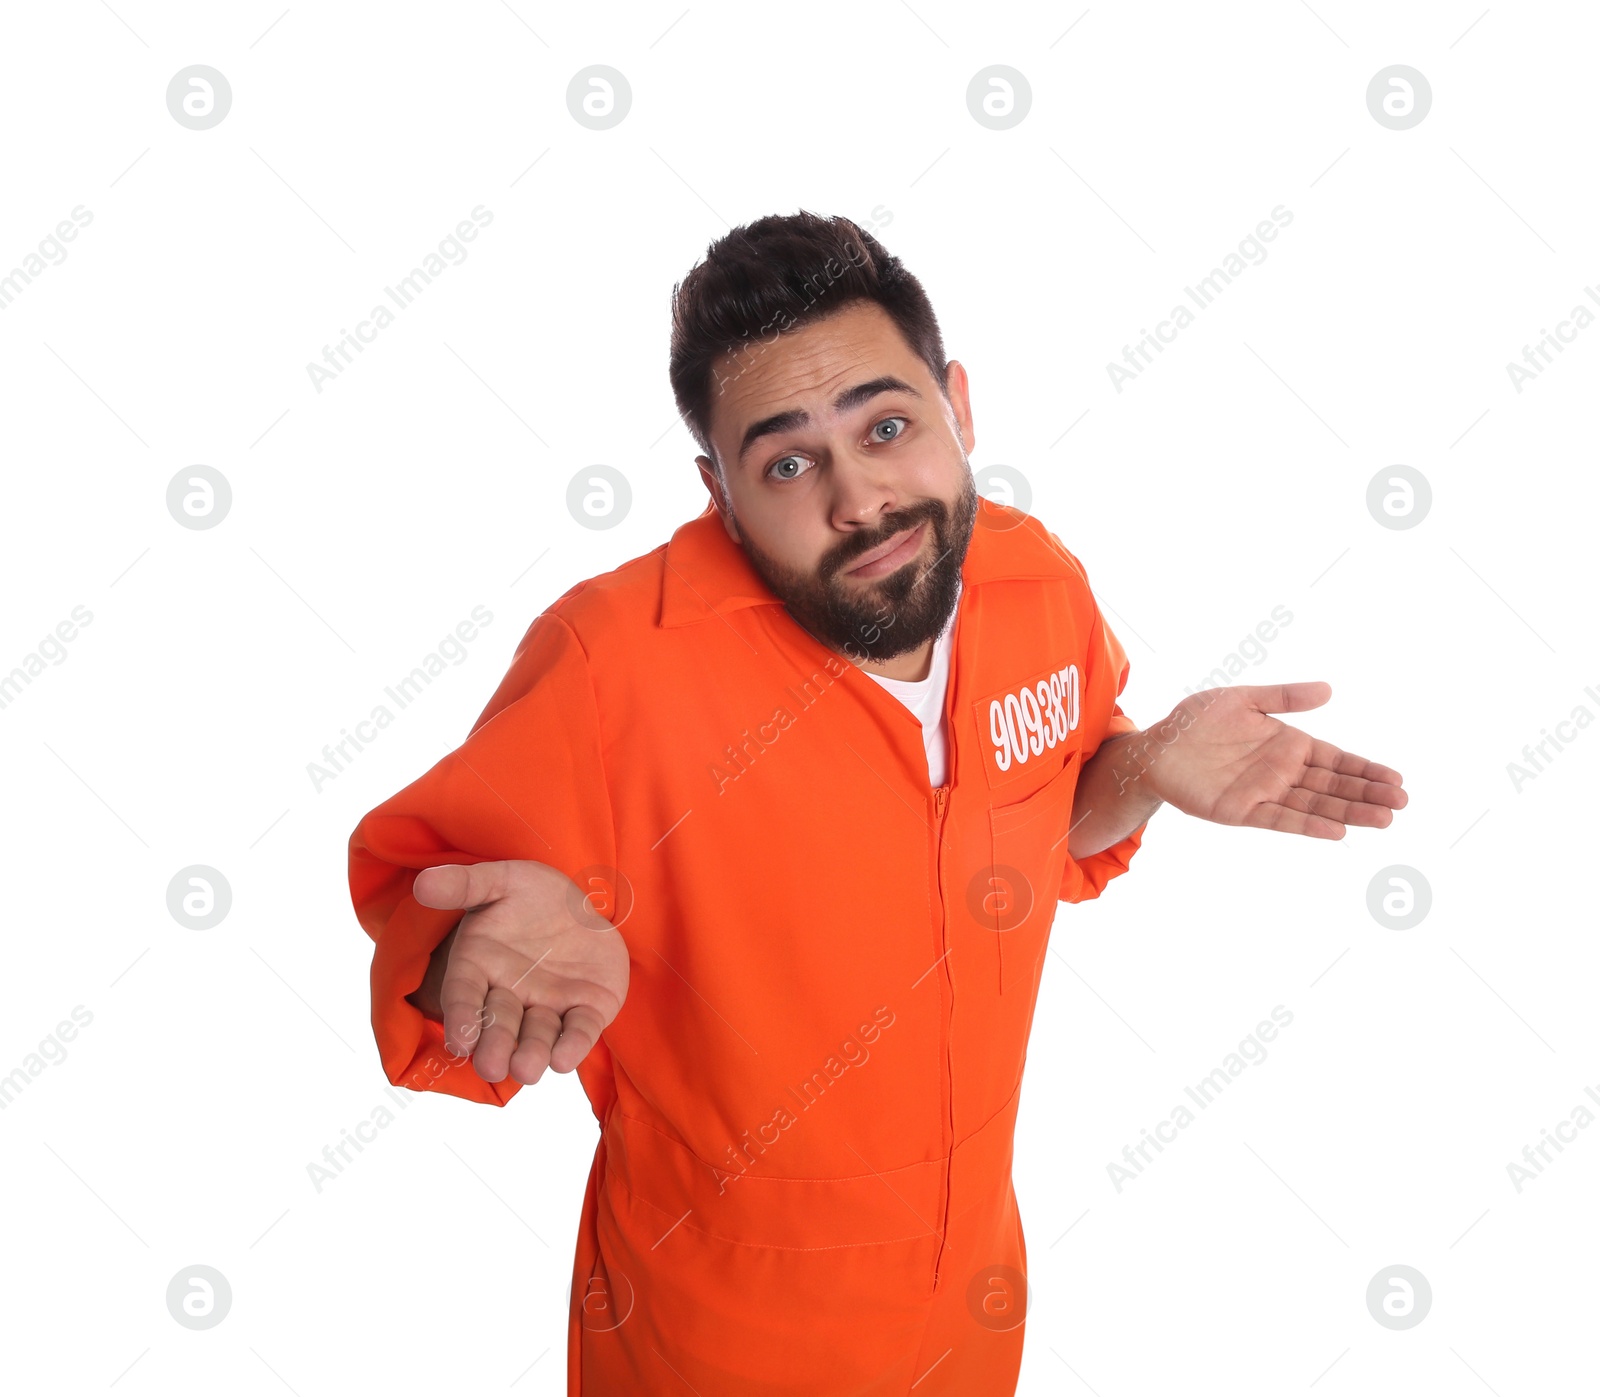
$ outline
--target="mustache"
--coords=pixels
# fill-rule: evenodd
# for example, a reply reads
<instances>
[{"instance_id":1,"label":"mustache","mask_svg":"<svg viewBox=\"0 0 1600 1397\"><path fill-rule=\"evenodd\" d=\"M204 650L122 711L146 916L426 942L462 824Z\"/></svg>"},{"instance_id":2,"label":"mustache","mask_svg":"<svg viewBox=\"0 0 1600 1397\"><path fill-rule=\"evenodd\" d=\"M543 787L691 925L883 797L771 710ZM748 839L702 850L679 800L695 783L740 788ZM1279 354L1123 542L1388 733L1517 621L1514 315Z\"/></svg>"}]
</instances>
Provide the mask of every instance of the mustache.
<instances>
[{"instance_id":1,"label":"mustache","mask_svg":"<svg viewBox=\"0 0 1600 1397\"><path fill-rule=\"evenodd\" d=\"M935 501L932 508L924 507L893 517L872 536L852 539L847 552L841 552L832 557L823 571L824 576L829 577L848 567L857 559L888 541L892 537L925 521L933 525L936 536L942 531L945 512Z\"/></svg>"}]
</instances>

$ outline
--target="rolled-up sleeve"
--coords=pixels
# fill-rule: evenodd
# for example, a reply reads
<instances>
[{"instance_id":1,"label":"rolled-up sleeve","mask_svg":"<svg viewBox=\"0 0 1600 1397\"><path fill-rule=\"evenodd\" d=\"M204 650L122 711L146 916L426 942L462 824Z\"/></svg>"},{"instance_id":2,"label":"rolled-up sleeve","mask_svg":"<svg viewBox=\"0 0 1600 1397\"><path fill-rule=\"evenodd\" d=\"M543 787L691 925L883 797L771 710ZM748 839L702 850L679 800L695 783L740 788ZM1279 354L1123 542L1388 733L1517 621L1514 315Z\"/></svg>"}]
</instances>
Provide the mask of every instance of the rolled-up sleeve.
<instances>
[{"instance_id":1,"label":"rolled-up sleeve","mask_svg":"<svg viewBox=\"0 0 1600 1397\"><path fill-rule=\"evenodd\" d=\"M1084 735L1081 761L1085 765L1107 738L1137 730L1139 725L1123 711L1117 700L1126 686L1131 663L1095 601L1082 564L1062 547L1082 578L1083 606L1092 617L1086 654L1081 669L1083 680L1081 706ZM1141 845L1147 822L1105 849L1079 859L1068 854L1059 894L1061 901L1076 902L1098 897L1111 879L1127 871L1132 857Z\"/></svg>"},{"instance_id":2,"label":"rolled-up sleeve","mask_svg":"<svg viewBox=\"0 0 1600 1397\"><path fill-rule=\"evenodd\" d=\"M460 910L424 907L411 894L417 871L434 865L517 859L547 863L581 884L588 872L615 864L614 827L603 767L599 720L586 654L569 624L549 610L535 619L519 645L509 669L464 743L361 819L348 841L348 885L357 920L375 944L371 970L371 1020L384 1074L396 1086L442 1092L486 1104L505 1105L522 1084L509 1077L495 1084L483 1081L468 1058L456 1058L445 1049L443 1025L426 1017L405 998L421 985L432 952L463 914Z\"/></svg>"}]
</instances>

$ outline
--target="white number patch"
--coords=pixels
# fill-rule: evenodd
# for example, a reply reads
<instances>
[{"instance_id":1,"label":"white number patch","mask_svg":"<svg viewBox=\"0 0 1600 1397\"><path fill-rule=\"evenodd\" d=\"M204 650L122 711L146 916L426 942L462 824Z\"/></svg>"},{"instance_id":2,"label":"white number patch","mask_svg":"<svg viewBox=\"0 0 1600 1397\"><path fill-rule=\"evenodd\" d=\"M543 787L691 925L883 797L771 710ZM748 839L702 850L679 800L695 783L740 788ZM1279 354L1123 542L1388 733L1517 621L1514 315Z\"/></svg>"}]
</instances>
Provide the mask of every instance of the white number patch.
<instances>
[{"instance_id":1,"label":"white number patch","mask_svg":"<svg viewBox=\"0 0 1600 1397\"><path fill-rule=\"evenodd\" d=\"M988 711L989 734L994 745L994 763L1001 773L1024 764L1065 740L1070 732L1078 727L1080 715L1080 680L1077 665L1070 664L1032 684L991 700Z\"/></svg>"}]
</instances>

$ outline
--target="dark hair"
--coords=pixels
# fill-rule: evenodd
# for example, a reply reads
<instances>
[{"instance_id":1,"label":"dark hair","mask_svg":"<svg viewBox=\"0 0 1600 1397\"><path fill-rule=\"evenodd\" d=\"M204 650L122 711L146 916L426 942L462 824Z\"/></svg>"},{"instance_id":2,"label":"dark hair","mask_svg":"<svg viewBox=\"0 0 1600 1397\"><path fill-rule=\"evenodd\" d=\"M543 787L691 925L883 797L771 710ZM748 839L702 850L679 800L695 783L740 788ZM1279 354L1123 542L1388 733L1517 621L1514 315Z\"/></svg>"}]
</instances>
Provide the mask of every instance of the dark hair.
<instances>
[{"instance_id":1,"label":"dark hair","mask_svg":"<svg viewBox=\"0 0 1600 1397\"><path fill-rule=\"evenodd\" d=\"M871 301L881 306L945 393L948 386L945 354L937 319L920 282L870 234L845 217L828 218L803 210L791 215L771 215L733 229L709 246L705 256L673 290L669 375L679 412L703 452L722 468L710 440L711 405L724 380L738 376L739 368L714 382L713 364L724 354L756 353L781 333L822 319L856 302Z\"/></svg>"}]
</instances>

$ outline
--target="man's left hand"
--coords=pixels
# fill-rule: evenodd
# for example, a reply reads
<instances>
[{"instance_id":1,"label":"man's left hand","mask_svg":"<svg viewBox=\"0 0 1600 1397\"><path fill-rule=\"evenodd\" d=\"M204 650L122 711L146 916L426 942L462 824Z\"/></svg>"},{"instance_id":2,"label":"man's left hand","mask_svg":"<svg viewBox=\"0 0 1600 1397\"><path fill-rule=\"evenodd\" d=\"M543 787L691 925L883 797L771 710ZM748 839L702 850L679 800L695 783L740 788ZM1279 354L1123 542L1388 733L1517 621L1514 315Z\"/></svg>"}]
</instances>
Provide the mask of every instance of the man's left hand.
<instances>
[{"instance_id":1,"label":"man's left hand","mask_svg":"<svg viewBox=\"0 0 1600 1397\"><path fill-rule=\"evenodd\" d=\"M1408 800L1398 771L1339 749L1270 715L1312 709L1329 701L1331 685L1317 681L1204 690L1183 699L1166 719L1147 730L1149 762L1134 779L1149 783L1150 792L1185 813L1222 824L1252 826L1326 839L1342 839L1348 826L1386 827Z\"/></svg>"}]
</instances>

